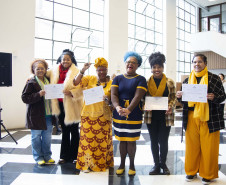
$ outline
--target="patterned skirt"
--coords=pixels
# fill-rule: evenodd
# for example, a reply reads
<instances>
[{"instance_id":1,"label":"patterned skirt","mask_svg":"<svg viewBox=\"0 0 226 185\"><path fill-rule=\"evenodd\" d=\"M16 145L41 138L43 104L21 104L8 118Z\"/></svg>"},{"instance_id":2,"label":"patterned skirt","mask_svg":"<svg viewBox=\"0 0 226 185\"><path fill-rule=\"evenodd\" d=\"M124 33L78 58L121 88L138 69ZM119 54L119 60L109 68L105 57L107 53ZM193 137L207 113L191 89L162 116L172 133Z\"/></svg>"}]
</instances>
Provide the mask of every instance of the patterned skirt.
<instances>
[{"instance_id":1,"label":"patterned skirt","mask_svg":"<svg viewBox=\"0 0 226 185\"><path fill-rule=\"evenodd\" d=\"M109 167L114 167L113 153L112 130L112 122L107 120L102 116L97 118L87 117L81 117L80 139L77 159L76 168L80 170L87 170L88 168L92 170L93 171L104 171Z\"/></svg>"}]
</instances>

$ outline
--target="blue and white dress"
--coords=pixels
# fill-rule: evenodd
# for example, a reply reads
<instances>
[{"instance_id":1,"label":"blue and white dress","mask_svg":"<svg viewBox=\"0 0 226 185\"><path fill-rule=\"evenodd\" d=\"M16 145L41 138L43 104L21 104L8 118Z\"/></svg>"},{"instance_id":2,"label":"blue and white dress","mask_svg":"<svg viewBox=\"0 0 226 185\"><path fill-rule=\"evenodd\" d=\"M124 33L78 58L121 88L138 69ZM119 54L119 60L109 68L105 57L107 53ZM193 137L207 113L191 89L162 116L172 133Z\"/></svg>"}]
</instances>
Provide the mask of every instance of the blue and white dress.
<instances>
[{"instance_id":1,"label":"blue and white dress","mask_svg":"<svg viewBox=\"0 0 226 185\"><path fill-rule=\"evenodd\" d=\"M118 112L115 109L113 112L113 122L115 137L120 141L134 141L139 140L140 136L141 129L142 123L142 102L140 101L139 103L129 115L128 118L127 118L123 116L119 116ZM119 103L122 108L124 108L128 107L135 95L136 89L139 88L143 89L147 92L147 84L146 79L142 76L138 75L131 77L127 77L124 75L120 75L115 77L113 81L112 86L118 88L118 93Z\"/></svg>"}]
</instances>

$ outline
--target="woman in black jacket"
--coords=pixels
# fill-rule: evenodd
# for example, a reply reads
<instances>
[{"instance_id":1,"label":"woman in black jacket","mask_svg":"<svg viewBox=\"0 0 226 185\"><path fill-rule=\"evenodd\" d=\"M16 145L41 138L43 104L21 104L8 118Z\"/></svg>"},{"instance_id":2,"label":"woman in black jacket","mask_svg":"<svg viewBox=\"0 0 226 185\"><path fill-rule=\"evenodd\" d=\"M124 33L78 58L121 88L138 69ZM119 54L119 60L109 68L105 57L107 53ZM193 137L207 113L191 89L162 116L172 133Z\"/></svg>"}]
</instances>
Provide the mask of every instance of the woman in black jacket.
<instances>
[{"instance_id":1,"label":"woman in black jacket","mask_svg":"<svg viewBox=\"0 0 226 185\"><path fill-rule=\"evenodd\" d=\"M22 98L23 102L27 104L26 127L31 129L31 135L32 151L34 160L40 165L44 165L47 163L51 164L56 162L51 158L52 153L51 150L51 145L52 127L51 104L50 100L47 100L43 97L45 96L44 85L49 84L48 80L45 76L48 66L45 60L37 59L32 62L31 67L31 71L35 76L26 84L22 93Z\"/></svg>"},{"instance_id":2,"label":"woman in black jacket","mask_svg":"<svg viewBox=\"0 0 226 185\"><path fill-rule=\"evenodd\" d=\"M201 102L181 101L183 95L183 91L177 91L176 96L179 101L183 102L183 127L185 130L185 139L186 143L185 156L185 165L186 181L191 181L198 176L197 175L198 172L200 177L202 177L202 184L209 184L212 179L218 178L218 158L219 154L220 134L220 130L225 128L223 116L220 110L220 103L224 101L226 96L224 90L221 80L218 76L208 71L207 66L207 57L202 54L196 54L193 58L192 62L193 66L193 69L188 78L184 80L183 84L198 84L207 86L207 103Z\"/></svg>"}]
</instances>

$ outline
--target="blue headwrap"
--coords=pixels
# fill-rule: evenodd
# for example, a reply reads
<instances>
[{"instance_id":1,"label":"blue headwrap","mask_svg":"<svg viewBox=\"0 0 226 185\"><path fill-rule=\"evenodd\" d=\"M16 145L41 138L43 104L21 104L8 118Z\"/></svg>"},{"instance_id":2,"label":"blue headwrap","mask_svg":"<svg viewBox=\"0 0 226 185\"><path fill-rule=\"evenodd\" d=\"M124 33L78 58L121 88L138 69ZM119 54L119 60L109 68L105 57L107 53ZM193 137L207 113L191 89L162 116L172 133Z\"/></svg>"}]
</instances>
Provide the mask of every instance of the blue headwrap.
<instances>
[{"instance_id":1,"label":"blue headwrap","mask_svg":"<svg viewBox=\"0 0 226 185\"><path fill-rule=\"evenodd\" d=\"M138 67L140 67L142 63L142 57L137 53L133 51L128 51L130 52L126 52L124 56L124 62L126 62L127 58L131 57L135 57L136 58L138 63Z\"/></svg>"}]
</instances>

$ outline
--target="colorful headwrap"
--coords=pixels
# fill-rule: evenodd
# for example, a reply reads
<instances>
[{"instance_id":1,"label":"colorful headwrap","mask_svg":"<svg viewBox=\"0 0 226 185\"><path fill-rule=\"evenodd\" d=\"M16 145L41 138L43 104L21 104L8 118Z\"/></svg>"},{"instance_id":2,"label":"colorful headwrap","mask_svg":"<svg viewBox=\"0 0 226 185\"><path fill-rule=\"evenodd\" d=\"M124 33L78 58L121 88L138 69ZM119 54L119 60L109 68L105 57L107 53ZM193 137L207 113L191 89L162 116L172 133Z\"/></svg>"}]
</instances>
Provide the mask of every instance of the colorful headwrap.
<instances>
[{"instance_id":1,"label":"colorful headwrap","mask_svg":"<svg viewBox=\"0 0 226 185\"><path fill-rule=\"evenodd\" d=\"M99 58L95 59L95 62L94 67L96 68L100 66L102 66L108 68L108 62L103 58Z\"/></svg>"},{"instance_id":2,"label":"colorful headwrap","mask_svg":"<svg viewBox=\"0 0 226 185\"><path fill-rule=\"evenodd\" d=\"M135 57L136 58L138 63L138 67L140 67L142 63L142 58L138 53L131 51L127 52L126 52L124 56L124 62L126 62L127 58L131 57Z\"/></svg>"}]
</instances>

